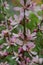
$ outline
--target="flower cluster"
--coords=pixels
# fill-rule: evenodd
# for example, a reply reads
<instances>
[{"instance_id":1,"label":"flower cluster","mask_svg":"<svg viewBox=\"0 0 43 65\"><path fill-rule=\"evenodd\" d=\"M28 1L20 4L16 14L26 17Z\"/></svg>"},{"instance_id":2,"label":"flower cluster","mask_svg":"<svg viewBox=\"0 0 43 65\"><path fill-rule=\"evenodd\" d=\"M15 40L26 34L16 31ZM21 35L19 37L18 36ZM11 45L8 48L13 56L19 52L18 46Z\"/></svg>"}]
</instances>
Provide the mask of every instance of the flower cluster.
<instances>
[{"instance_id":1,"label":"flower cluster","mask_svg":"<svg viewBox=\"0 0 43 65\"><path fill-rule=\"evenodd\" d=\"M20 15L18 15L14 14L13 18L12 16L8 17L10 16L6 13L9 8L9 6L5 0L4 4L1 0L2 4L1 7L2 5L5 12L4 14L2 10L1 8L1 10L2 12L1 12L4 16L4 21L2 20L0 24L0 26L4 26L6 28L0 32L0 38L1 36L0 40L4 39L6 41L4 43L0 45L0 57L2 58L3 57L7 57L8 55L12 55L11 59L16 61L18 64L19 65L33 65L34 63L38 64L36 63L41 64L43 63L43 58L40 58L37 53L38 52L33 51L33 49L34 49L36 45L35 44L35 40L37 37L37 30L40 30L43 34L43 25L41 25L43 22L43 17L41 21L42 21L42 22L38 24L38 29L36 29L32 32L31 33L30 29L27 28L26 25L29 21L30 22L29 16L31 12L31 11L39 18L41 17L37 14L37 10L36 10L37 8L39 12L40 11L42 10L43 12L43 5L40 6L42 7L37 6L36 8L36 3L32 2L34 1L28 0L20 0L21 7L14 7L13 10L15 11L19 11L20 13ZM9 65L7 62L3 63L2 61L0 64L1 65ZM12 32L14 29L14 32L16 28L18 31L17 33ZM18 46L17 52L15 51L15 47L17 47ZM11 52L8 52L8 51L12 46ZM19 27L21 24L22 29ZM4 46L5 48L3 51ZM26 52L27 55L25 55ZM13 48L14 46L14 50Z\"/></svg>"}]
</instances>

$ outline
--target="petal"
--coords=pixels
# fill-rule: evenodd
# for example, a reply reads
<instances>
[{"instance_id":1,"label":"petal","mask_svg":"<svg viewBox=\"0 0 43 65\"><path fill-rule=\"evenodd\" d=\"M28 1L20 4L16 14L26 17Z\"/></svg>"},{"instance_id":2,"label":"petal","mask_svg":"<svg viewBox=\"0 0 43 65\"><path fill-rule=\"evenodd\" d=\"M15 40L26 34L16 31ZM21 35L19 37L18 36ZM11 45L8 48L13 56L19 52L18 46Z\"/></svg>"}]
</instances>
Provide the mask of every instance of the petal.
<instances>
[{"instance_id":1,"label":"petal","mask_svg":"<svg viewBox=\"0 0 43 65\"><path fill-rule=\"evenodd\" d=\"M18 26L19 25L15 25L13 29L17 28Z\"/></svg>"},{"instance_id":2,"label":"petal","mask_svg":"<svg viewBox=\"0 0 43 65\"><path fill-rule=\"evenodd\" d=\"M21 46L18 50L18 53L20 53L24 50L23 49ZM20 56L21 56L21 55L20 54Z\"/></svg>"},{"instance_id":3,"label":"petal","mask_svg":"<svg viewBox=\"0 0 43 65\"><path fill-rule=\"evenodd\" d=\"M19 35L14 33L13 32L13 36L16 37L14 38L19 37Z\"/></svg>"},{"instance_id":4,"label":"petal","mask_svg":"<svg viewBox=\"0 0 43 65\"><path fill-rule=\"evenodd\" d=\"M23 50L26 51L27 49L26 45L23 45Z\"/></svg>"},{"instance_id":5,"label":"petal","mask_svg":"<svg viewBox=\"0 0 43 65\"><path fill-rule=\"evenodd\" d=\"M37 55L35 58L34 56L32 61L36 63L40 62L39 61L39 59Z\"/></svg>"},{"instance_id":6,"label":"petal","mask_svg":"<svg viewBox=\"0 0 43 65\"><path fill-rule=\"evenodd\" d=\"M29 8L29 10L34 11L36 7L36 3L32 2Z\"/></svg>"},{"instance_id":7,"label":"petal","mask_svg":"<svg viewBox=\"0 0 43 65\"><path fill-rule=\"evenodd\" d=\"M25 11L25 15L26 17L29 16L29 11Z\"/></svg>"},{"instance_id":8,"label":"petal","mask_svg":"<svg viewBox=\"0 0 43 65\"><path fill-rule=\"evenodd\" d=\"M14 21L16 20L12 21L11 25L17 25L19 23Z\"/></svg>"},{"instance_id":9,"label":"petal","mask_svg":"<svg viewBox=\"0 0 43 65\"><path fill-rule=\"evenodd\" d=\"M33 51L35 52L31 51L30 51L32 55L37 55L37 52Z\"/></svg>"},{"instance_id":10,"label":"petal","mask_svg":"<svg viewBox=\"0 0 43 65\"><path fill-rule=\"evenodd\" d=\"M16 44L17 44L21 46L23 45L23 41L22 41L18 39L16 40Z\"/></svg>"},{"instance_id":11,"label":"petal","mask_svg":"<svg viewBox=\"0 0 43 65\"><path fill-rule=\"evenodd\" d=\"M24 0L20 0L20 4L23 5L24 5Z\"/></svg>"},{"instance_id":12,"label":"petal","mask_svg":"<svg viewBox=\"0 0 43 65\"><path fill-rule=\"evenodd\" d=\"M17 62L19 58L17 56L16 60Z\"/></svg>"},{"instance_id":13,"label":"petal","mask_svg":"<svg viewBox=\"0 0 43 65\"><path fill-rule=\"evenodd\" d=\"M42 64L43 62L43 58L39 58L39 64Z\"/></svg>"},{"instance_id":14,"label":"petal","mask_svg":"<svg viewBox=\"0 0 43 65\"><path fill-rule=\"evenodd\" d=\"M27 42L27 44L28 48L33 49L35 46L36 45L32 42Z\"/></svg>"},{"instance_id":15,"label":"petal","mask_svg":"<svg viewBox=\"0 0 43 65\"><path fill-rule=\"evenodd\" d=\"M14 15L15 20L18 20L18 16L16 15Z\"/></svg>"},{"instance_id":16,"label":"petal","mask_svg":"<svg viewBox=\"0 0 43 65\"><path fill-rule=\"evenodd\" d=\"M30 32L31 33L29 29L27 30L26 28L26 35L29 36L30 36Z\"/></svg>"},{"instance_id":17,"label":"petal","mask_svg":"<svg viewBox=\"0 0 43 65\"><path fill-rule=\"evenodd\" d=\"M9 9L9 3L8 5L7 1L5 1L4 4L3 4L6 9Z\"/></svg>"},{"instance_id":18,"label":"petal","mask_svg":"<svg viewBox=\"0 0 43 65\"><path fill-rule=\"evenodd\" d=\"M30 61L30 58L27 57L26 60L29 64Z\"/></svg>"},{"instance_id":19,"label":"petal","mask_svg":"<svg viewBox=\"0 0 43 65\"><path fill-rule=\"evenodd\" d=\"M37 36L36 35L36 32L34 32L30 35L33 37Z\"/></svg>"},{"instance_id":20,"label":"petal","mask_svg":"<svg viewBox=\"0 0 43 65\"><path fill-rule=\"evenodd\" d=\"M31 0L27 0L26 5L26 6L30 4Z\"/></svg>"},{"instance_id":21,"label":"petal","mask_svg":"<svg viewBox=\"0 0 43 65\"><path fill-rule=\"evenodd\" d=\"M20 11L20 15L21 21L24 17L24 11L22 7Z\"/></svg>"},{"instance_id":22,"label":"petal","mask_svg":"<svg viewBox=\"0 0 43 65\"><path fill-rule=\"evenodd\" d=\"M38 37L30 37L30 40L34 40Z\"/></svg>"},{"instance_id":23,"label":"petal","mask_svg":"<svg viewBox=\"0 0 43 65\"><path fill-rule=\"evenodd\" d=\"M20 14L19 21L23 20L24 16L24 12L21 12Z\"/></svg>"},{"instance_id":24,"label":"petal","mask_svg":"<svg viewBox=\"0 0 43 65\"><path fill-rule=\"evenodd\" d=\"M15 56L10 59L15 59L17 57Z\"/></svg>"},{"instance_id":25,"label":"petal","mask_svg":"<svg viewBox=\"0 0 43 65\"><path fill-rule=\"evenodd\" d=\"M16 11L20 11L21 8L19 7L14 7L13 10Z\"/></svg>"},{"instance_id":26,"label":"petal","mask_svg":"<svg viewBox=\"0 0 43 65\"><path fill-rule=\"evenodd\" d=\"M11 16L8 20L10 20L11 23L13 20Z\"/></svg>"}]
</instances>

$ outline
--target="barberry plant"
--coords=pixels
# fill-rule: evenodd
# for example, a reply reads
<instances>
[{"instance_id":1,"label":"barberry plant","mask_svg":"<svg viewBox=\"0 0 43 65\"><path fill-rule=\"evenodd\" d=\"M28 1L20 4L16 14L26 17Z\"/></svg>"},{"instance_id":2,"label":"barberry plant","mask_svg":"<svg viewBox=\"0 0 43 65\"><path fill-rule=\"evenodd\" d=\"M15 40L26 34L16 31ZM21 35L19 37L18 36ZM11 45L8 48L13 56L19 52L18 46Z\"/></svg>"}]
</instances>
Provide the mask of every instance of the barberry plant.
<instances>
[{"instance_id":1,"label":"barberry plant","mask_svg":"<svg viewBox=\"0 0 43 65\"><path fill-rule=\"evenodd\" d=\"M13 9L11 13L8 11L10 11L10 6L11 8L10 4L8 4L6 0L4 1L5 0L0 0L0 65L42 65L43 63L43 3L42 5L38 5L32 1L30 0L20 0L20 6L18 7L19 6L15 6L11 9ZM11 14L13 11L14 13L12 16ZM17 11L18 14L16 14Z\"/></svg>"}]
</instances>

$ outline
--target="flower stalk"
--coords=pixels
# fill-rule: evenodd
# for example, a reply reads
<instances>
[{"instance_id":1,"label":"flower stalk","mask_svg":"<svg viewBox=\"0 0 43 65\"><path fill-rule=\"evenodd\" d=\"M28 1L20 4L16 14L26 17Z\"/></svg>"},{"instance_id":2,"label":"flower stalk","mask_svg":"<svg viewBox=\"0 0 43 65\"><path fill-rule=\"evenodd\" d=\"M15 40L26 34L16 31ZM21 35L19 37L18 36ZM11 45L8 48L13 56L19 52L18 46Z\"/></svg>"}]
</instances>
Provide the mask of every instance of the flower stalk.
<instances>
[{"instance_id":1,"label":"flower stalk","mask_svg":"<svg viewBox=\"0 0 43 65\"><path fill-rule=\"evenodd\" d=\"M23 22L24 29L24 33L23 31L24 35L24 40L26 37L26 33L25 22L25 7L24 9L24 20L23 18L24 24ZM24 8L26 4L26 0L24 0Z\"/></svg>"}]
</instances>

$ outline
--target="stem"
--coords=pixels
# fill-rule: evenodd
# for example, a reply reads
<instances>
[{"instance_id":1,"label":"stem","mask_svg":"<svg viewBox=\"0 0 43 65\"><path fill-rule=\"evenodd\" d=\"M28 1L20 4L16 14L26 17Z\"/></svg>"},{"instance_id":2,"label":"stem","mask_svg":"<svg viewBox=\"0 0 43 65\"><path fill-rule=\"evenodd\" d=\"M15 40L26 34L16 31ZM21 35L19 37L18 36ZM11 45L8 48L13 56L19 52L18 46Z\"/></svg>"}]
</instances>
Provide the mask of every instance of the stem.
<instances>
[{"instance_id":1,"label":"stem","mask_svg":"<svg viewBox=\"0 0 43 65\"><path fill-rule=\"evenodd\" d=\"M26 34L25 23L25 8L24 11L24 20L23 18L24 24L23 22L24 30L24 40L26 36ZM24 7L26 4L26 0L24 0Z\"/></svg>"},{"instance_id":2,"label":"stem","mask_svg":"<svg viewBox=\"0 0 43 65\"><path fill-rule=\"evenodd\" d=\"M10 33L7 21L7 17L5 18L6 26L6 27L9 33ZM10 42L10 34L8 38L9 42Z\"/></svg>"}]
</instances>

